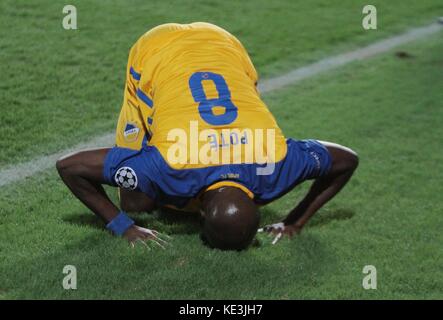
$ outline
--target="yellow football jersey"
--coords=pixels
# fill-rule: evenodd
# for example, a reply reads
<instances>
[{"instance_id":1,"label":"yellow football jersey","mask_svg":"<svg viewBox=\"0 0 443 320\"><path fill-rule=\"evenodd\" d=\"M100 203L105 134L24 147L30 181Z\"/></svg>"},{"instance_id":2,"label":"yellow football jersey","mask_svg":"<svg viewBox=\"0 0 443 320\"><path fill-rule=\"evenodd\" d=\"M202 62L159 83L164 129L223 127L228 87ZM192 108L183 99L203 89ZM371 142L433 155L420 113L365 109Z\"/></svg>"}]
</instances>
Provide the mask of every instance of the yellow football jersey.
<instances>
[{"instance_id":1,"label":"yellow football jersey","mask_svg":"<svg viewBox=\"0 0 443 320\"><path fill-rule=\"evenodd\" d=\"M286 141L274 118L260 97L256 87L258 75L244 47L234 36L221 28L208 23L197 22L189 24L167 24L156 27L142 36L131 49L128 64L124 102L117 130L117 145L136 149L140 147L146 134L148 144L156 147L169 165L175 169L199 168L230 163L251 163L278 162L286 156Z\"/></svg>"}]
</instances>

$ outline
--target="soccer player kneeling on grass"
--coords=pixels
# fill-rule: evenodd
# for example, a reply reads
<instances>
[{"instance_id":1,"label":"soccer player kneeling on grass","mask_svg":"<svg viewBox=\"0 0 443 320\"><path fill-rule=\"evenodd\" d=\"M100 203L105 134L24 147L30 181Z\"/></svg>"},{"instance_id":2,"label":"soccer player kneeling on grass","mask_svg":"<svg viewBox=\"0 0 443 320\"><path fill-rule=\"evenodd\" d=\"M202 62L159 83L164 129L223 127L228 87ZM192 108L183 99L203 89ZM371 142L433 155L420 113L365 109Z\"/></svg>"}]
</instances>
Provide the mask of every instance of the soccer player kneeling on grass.
<instances>
[{"instance_id":1,"label":"soccer player kneeling on grass","mask_svg":"<svg viewBox=\"0 0 443 320\"><path fill-rule=\"evenodd\" d=\"M130 51L123 104L117 126L116 147L82 151L64 157L56 163L60 176L76 197L107 223L107 229L117 235L125 237L130 243L153 241L162 246L167 239L156 231L137 226L125 211L151 211L156 207L171 207L185 211L199 211L203 217L202 238L210 247L228 250L242 250L250 245L260 225L258 207L277 199L305 180L315 180L309 192L284 220L258 230L274 234L274 244L283 236L291 236L299 232L314 213L339 192L351 177L358 164L358 157L352 150L336 144L311 140L294 140L285 138L272 115L262 100L256 87L258 79L257 73L245 49L237 39L225 30L208 23L166 24L150 30L139 39ZM120 204L118 208L106 195L103 184L120 188Z\"/></svg>"}]
</instances>

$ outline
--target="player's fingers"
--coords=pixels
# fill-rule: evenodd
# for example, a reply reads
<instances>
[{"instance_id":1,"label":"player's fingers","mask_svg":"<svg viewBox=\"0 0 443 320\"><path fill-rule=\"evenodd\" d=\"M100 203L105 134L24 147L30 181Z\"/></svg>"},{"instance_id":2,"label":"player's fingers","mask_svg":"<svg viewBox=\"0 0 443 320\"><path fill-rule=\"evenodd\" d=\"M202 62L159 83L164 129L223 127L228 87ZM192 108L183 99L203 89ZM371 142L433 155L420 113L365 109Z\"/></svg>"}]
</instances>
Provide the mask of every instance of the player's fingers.
<instances>
[{"instance_id":1,"label":"player's fingers","mask_svg":"<svg viewBox=\"0 0 443 320\"><path fill-rule=\"evenodd\" d=\"M258 232L262 232L269 233L275 228L271 225L267 225L262 228L260 228L256 231Z\"/></svg>"},{"instance_id":2,"label":"player's fingers","mask_svg":"<svg viewBox=\"0 0 443 320\"><path fill-rule=\"evenodd\" d=\"M269 238L274 237L280 233L281 233L284 231L280 229L276 229L274 228L270 230L267 233L267 235Z\"/></svg>"},{"instance_id":3,"label":"player's fingers","mask_svg":"<svg viewBox=\"0 0 443 320\"><path fill-rule=\"evenodd\" d=\"M138 238L142 239L146 239L151 236L149 233L144 232L140 232L138 236Z\"/></svg>"},{"instance_id":4,"label":"player's fingers","mask_svg":"<svg viewBox=\"0 0 443 320\"><path fill-rule=\"evenodd\" d=\"M155 236L153 237L157 240L162 244L168 246L172 246L172 243L170 242L172 239L172 237L168 236L168 235L157 232Z\"/></svg>"},{"instance_id":5,"label":"player's fingers","mask_svg":"<svg viewBox=\"0 0 443 320\"><path fill-rule=\"evenodd\" d=\"M166 249L163 245L159 243L156 239L152 238L148 240L152 241L150 242L153 242L164 250Z\"/></svg>"},{"instance_id":6,"label":"player's fingers","mask_svg":"<svg viewBox=\"0 0 443 320\"><path fill-rule=\"evenodd\" d=\"M283 234L281 231L280 233L278 233L272 242L272 245L274 245L279 241Z\"/></svg>"},{"instance_id":7,"label":"player's fingers","mask_svg":"<svg viewBox=\"0 0 443 320\"><path fill-rule=\"evenodd\" d=\"M147 243L143 240L141 239L137 239L137 242L139 242L145 246L147 248L149 249L147 250L151 250L151 249Z\"/></svg>"},{"instance_id":8,"label":"player's fingers","mask_svg":"<svg viewBox=\"0 0 443 320\"><path fill-rule=\"evenodd\" d=\"M156 231L154 230L149 229L145 228L139 227L140 232L138 233L141 235L143 235L143 238L154 237L156 236Z\"/></svg>"},{"instance_id":9,"label":"player's fingers","mask_svg":"<svg viewBox=\"0 0 443 320\"><path fill-rule=\"evenodd\" d=\"M267 238L271 238L275 236L278 232L278 230L272 229L268 230L270 231L264 231L265 234Z\"/></svg>"},{"instance_id":10,"label":"player's fingers","mask_svg":"<svg viewBox=\"0 0 443 320\"><path fill-rule=\"evenodd\" d=\"M158 235L155 239L160 243L166 246L169 245L173 246L172 245L172 244L163 239L159 236Z\"/></svg>"},{"instance_id":11,"label":"player's fingers","mask_svg":"<svg viewBox=\"0 0 443 320\"><path fill-rule=\"evenodd\" d=\"M263 232L272 233L276 234L275 233L283 231L285 228L284 223L281 222L270 225L267 225L262 228L258 229L258 232Z\"/></svg>"},{"instance_id":12,"label":"player's fingers","mask_svg":"<svg viewBox=\"0 0 443 320\"><path fill-rule=\"evenodd\" d=\"M170 240L172 239L172 237L166 234L161 233L155 230L151 230L154 235L158 237L162 237Z\"/></svg>"}]
</instances>

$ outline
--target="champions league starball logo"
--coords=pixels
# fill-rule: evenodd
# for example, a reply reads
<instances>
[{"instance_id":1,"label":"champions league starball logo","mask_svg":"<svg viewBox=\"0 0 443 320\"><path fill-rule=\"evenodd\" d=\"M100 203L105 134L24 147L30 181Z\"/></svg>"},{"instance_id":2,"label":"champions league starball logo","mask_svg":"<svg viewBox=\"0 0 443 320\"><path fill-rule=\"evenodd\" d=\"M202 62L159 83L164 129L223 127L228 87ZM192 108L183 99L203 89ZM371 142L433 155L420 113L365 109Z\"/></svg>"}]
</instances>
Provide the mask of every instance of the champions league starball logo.
<instances>
[{"instance_id":1,"label":"champions league starball logo","mask_svg":"<svg viewBox=\"0 0 443 320\"><path fill-rule=\"evenodd\" d=\"M115 177L115 181L119 187L126 189L134 190L137 186L138 181L135 173L133 169L129 167L122 167L116 172Z\"/></svg>"}]
</instances>

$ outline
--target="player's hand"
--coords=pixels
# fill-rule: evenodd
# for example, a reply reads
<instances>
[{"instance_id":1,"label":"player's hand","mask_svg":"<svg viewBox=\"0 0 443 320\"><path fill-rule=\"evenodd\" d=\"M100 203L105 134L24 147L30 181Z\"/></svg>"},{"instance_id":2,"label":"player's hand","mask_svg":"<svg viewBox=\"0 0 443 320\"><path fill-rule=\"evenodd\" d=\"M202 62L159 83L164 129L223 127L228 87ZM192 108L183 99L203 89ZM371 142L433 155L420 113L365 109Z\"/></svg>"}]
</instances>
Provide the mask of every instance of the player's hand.
<instances>
[{"instance_id":1,"label":"player's hand","mask_svg":"<svg viewBox=\"0 0 443 320\"><path fill-rule=\"evenodd\" d=\"M277 243L283 236L286 236L290 238L295 235L300 233L301 229L302 228L294 224L288 225L286 225L282 222L278 222L280 223L275 223L270 225L266 225L265 227L258 229L258 232L264 232L275 236L272 242L273 245Z\"/></svg>"},{"instance_id":2,"label":"player's hand","mask_svg":"<svg viewBox=\"0 0 443 320\"><path fill-rule=\"evenodd\" d=\"M134 248L136 243L141 243L149 249L151 249L148 244L153 243L165 250L165 246L170 244L166 241L172 239L168 236L160 233L155 230L140 227L136 225L132 225L123 235L128 241Z\"/></svg>"}]
</instances>

